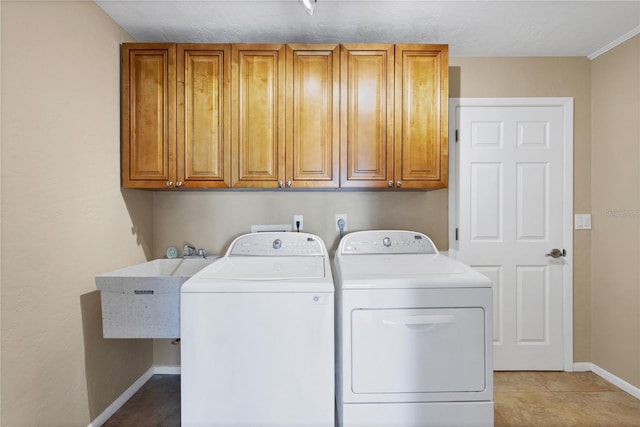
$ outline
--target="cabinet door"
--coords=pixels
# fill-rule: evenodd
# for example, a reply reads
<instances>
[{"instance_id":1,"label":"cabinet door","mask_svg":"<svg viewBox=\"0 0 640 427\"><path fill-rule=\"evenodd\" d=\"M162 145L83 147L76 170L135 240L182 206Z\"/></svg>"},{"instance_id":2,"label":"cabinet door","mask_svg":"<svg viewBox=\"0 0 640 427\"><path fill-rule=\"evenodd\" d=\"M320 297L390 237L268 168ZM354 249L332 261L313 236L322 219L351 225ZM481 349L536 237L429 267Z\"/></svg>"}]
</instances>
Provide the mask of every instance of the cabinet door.
<instances>
[{"instance_id":1,"label":"cabinet door","mask_svg":"<svg viewBox=\"0 0 640 427\"><path fill-rule=\"evenodd\" d=\"M188 188L225 188L231 186L230 153L230 129L229 125L230 111L230 45L206 45L190 44L177 46L178 112L177 135L177 186Z\"/></svg>"},{"instance_id":2,"label":"cabinet door","mask_svg":"<svg viewBox=\"0 0 640 427\"><path fill-rule=\"evenodd\" d=\"M338 45L309 45L293 44L286 47L287 100L286 105L287 116L286 135L286 185L296 188L338 188L339 164L339 54Z\"/></svg>"},{"instance_id":3,"label":"cabinet door","mask_svg":"<svg viewBox=\"0 0 640 427\"><path fill-rule=\"evenodd\" d=\"M262 188L276 188L284 185L285 175L285 61L285 45L269 45L233 44L232 49L232 147L233 154L232 167L232 186L237 187Z\"/></svg>"},{"instance_id":4,"label":"cabinet door","mask_svg":"<svg viewBox=\"0 0 640 427\"><path fill-rule=\"evenodd\" d=\"M124 44L121 49L122 65L122 186L126 188L163 188L172 187L175 180L175 119L176 105L175 71L176 49L174 44Z\"/></svg>"},{"instance_id":5,"label":"cabinet door","mask_svg":"<svg viewBox=\"0 0 640 427\"><path fill-rule=\"evenodd\" d=\"M378 44L346 44L341 47L341 154L342 161L341 174L341 187L387 188L393 177L393 152L394 64L394 46Z\"/></svg>"},{"instance_id":6,"label":"cabinet door","mask_svg":"<svg viewBox=\"0 0 640 427\"><path fill-rule=\"evenodd\" d=\"M395 186L403 188L445 188L447 184L448 146L448 49L446 45L396 45L395 58L396 87L395 126L396 131L395 142Z\"/></svg>"}]
</instances>

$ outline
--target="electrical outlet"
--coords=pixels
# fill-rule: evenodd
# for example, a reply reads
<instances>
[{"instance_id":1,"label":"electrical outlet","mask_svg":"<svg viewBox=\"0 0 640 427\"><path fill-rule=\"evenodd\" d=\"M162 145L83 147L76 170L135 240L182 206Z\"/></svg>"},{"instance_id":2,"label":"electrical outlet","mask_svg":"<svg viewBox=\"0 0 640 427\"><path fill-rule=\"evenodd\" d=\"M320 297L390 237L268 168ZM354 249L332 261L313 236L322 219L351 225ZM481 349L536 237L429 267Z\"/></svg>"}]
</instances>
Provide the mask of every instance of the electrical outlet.
<instances>
[{"instance_id":1,"label":"electrical outlet","mask_svg":"<svg viewBox=\"0 0 640 427\"><path fill-rule=\"evenodd\" d=\"M296 214L298 215L294 215L293 224L293 229L296 231L302 231L303 229L303 215ZM298 221L299 223L299 228L298 225Z\"/></svg>"},{"instance_id":2,"label":"electrical outlet","mask_svg":"<svg viewBox=\"0 0 640 427\"><path fill-rule=\"evenodd\" d=\"M347 231L348 229L347 215L345 214L336 214L335 217L335 229L336 231L340 231L340 228L338 224L339 221L343 219L344 223L343 231Z\"/></svg>"}]
</instances>

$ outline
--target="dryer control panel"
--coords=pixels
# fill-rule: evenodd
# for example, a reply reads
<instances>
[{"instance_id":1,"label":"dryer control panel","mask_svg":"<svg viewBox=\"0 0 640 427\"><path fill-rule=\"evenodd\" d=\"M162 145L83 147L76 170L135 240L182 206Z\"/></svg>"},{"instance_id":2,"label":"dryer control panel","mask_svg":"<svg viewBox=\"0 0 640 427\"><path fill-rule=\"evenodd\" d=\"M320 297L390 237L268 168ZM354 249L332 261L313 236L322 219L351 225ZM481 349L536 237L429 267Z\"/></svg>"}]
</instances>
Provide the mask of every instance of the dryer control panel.
<instances>
[{"instance_id":1,"label":"dryer control panel","mask_svg":"<svg viewBox=\"0 0 640 427\"><path fill-rule=\"evenodd\" d=\"M368 254L438 254L437 249L429 237L422 233L410 231L392 230L370 230L347 234L341 241L338 250L342 254L357 254L361 255Z\"/></svg>"},{"instance_id":2,"label":"dryer control panel","mask_svg":"<svg viewBox=\"0 0 640 427\"><path fill-rule=\"evenodd\" d=\"M322 240L317 236L308 233L286 232L262 232L256 233L246 234L239 237L231 244L227 252L227 256L235 256L239 255L250 256L324 256L326 253L326 249Z\"/></svg>"}]
</instances>

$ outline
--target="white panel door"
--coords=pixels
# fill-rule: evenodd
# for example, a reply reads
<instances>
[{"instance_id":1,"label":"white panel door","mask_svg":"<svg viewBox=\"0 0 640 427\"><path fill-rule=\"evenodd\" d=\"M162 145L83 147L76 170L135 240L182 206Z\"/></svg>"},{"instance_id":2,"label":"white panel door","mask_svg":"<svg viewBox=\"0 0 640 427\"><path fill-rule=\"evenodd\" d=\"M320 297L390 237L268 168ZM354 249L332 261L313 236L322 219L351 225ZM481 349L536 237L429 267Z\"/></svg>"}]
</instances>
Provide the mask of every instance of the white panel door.
<instances>
[{"instance_id":1,"label":"white panel door","mask_svg":"<svg viewBox=\"0 0 640 427\"><path fill-rule=\"evenodd\" d=\"M452 245L454 256L486 275L493 281L494 297L494 370L565 370L565 341L567 333L565 326L565 277L571 261L568 252L556 258L548 255L555 248L563 252L572 246L567 235L567 216L571 222L571 190L567 191L571 170L566 170L567 147L572 147L571 141L567 141L565 105L517 105L471 106L459 105L456 109L458 139L457 148L457 241Z\"/></svg>"}]
</instances>

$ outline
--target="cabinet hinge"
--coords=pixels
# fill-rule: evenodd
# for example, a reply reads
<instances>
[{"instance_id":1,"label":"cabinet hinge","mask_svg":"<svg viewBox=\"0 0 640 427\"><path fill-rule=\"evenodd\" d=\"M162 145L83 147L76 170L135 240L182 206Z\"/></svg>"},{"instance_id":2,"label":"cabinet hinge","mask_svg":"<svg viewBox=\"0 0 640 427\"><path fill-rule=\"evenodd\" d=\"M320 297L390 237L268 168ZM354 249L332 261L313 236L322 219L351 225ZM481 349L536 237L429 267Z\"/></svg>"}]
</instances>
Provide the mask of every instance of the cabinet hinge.
<instances>
[{"instance_id":1,"label":"cabinet hinge","mask_svg":"<svg viewBox=\"0 0 640 427\"><path fill-rule=\"evenodd\" d=\"M455 240L458 241L459 239L459 228L456 228L455 231Z\"/></svg>"}]
</instances>

